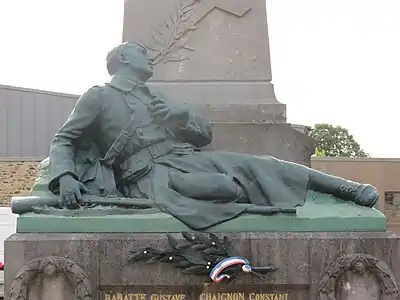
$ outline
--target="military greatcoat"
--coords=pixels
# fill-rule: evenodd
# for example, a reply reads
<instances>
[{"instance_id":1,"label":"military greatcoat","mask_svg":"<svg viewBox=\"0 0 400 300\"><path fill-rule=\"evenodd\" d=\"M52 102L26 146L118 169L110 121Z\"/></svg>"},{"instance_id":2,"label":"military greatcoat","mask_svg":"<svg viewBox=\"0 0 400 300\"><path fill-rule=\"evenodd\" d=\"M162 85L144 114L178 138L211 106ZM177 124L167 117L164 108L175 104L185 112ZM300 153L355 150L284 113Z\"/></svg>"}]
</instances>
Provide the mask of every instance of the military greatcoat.
<instances>
[{"instance_id":1,"label":"military greatcoat","mask_svg":"<svg viewBox=\"0 0 400 300\"><path fill-rule=\"evenodd\" d=\"M156 120L150 112L150 104L155 97L145 84L140 84L115 75L107 85L93 87L81 96L66 123L60 128L51 144L50 159L50 178L49 189L56 194L59 188L59 178L68 173L83 183L98 182L105 194L114 192L114 182L106 176L99 178L99 172L88 171L88 167L111 152L120 154L112 162L116 191L124 196L146 198L156 201L161 210L172 215L193 229L203 229L236 217L254 205L294 207L304 204L309 180L309 169L305 167L271 157L257 157L250 155L216 151L201 151L201 147L208 145L212 140L212 126L192 109L188 109L190 117L183 123L166 125ZM126 143L114 143L119 135L125 136ZM88 151L81 145L86 145ZM168 102L172 105L179 104Z\"/></svg>"}]
</instances>

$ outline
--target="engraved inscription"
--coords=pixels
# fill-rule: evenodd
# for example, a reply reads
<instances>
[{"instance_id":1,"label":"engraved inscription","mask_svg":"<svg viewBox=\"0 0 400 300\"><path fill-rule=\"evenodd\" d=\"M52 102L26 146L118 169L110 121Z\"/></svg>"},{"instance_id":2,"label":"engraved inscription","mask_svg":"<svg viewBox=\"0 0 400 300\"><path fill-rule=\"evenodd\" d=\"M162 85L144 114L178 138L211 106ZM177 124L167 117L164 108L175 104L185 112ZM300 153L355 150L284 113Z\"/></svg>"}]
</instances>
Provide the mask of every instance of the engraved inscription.
<instances>
[{"instance_id":1,"label":"engraved inscription","mask_svg":"<svg viewBox=\"0 0 400 300\"><path fill-rule=\"evenodd\" d=\"M308 295L309 285L284 285L280 286L264 284L241 284L221 285L206 283L202 285L183 285L137 286L123 286L109 287L101 291L100 299L103 300L291 300L300 299L300 295Z\"/></svg>"},{"instance_id":2,"label":"engraved inscription","mask_svg":"<svg viewBox=\"0 0 400 300\"><path fill-rule=\"evenodd\" d=\"M148 294L131 292L132 293L105 293L103 299L106 300L189 300L193 299L204 300L289 300L290 298L288 293L271 293L245 292L226 292L204 293L194 297L185 294L153 293Z\"/></svg>"},{"instance_id":3,"label":"engraved inscription","mask_svg":"<svg viewBox=\"0 0 400 300\"><path fill-rule=\"evenodd\" d=\"M146 300L146 294L136 293L122 293L110 294L106 293L104 299L105 300Z\"/></svg>"},{"instance_id":4,"label":"engraved inscription","mask_svg":"<svg viewBox=\"0 0 400 300\"><path fill-rule=\"evenodd\" d=\"M273 294L266 294L250 293L249 296L249 300L287 300L289 299L289 295L287 293Z\"/></svg>"},{"instance_id":5,"label":"engraved inscription","mask_svg":"<svg viewBox=\"0 0 400 300\"><path fill-rule=\"evenodd\" d=\"M131 293L124 293L110 294L106 293L105 296L104 300L185 300L186 295L184 294L159 294L153 293L153 294Z\"/></svg>"},{"instance_id":6,"label":"engraved inscription","mask_svg":"<svg viewBox=\"0 0 400 300\"><path fill-rule=\"evenodd\" d=\"M199 300L288 300L289 295L286 293L253 293L249 292L251 293L204 293L200 295Z\"/></svg>"}]
</instances>

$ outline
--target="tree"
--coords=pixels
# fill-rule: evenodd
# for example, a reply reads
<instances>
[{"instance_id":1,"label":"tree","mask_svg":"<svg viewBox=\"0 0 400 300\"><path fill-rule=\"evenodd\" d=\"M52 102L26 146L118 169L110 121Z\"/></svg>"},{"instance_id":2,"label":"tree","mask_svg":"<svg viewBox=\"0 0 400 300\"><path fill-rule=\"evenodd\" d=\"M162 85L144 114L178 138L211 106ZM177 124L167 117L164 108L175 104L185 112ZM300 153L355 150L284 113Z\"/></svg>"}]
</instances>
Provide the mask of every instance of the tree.
<instances>
[{"instance_id":1,"label":"tree","mask_svg":"<svg viewBox=\"0 0 400 300\"><path fill-rule=\"evenodd\" d=\"M322 123L324 124L315 124L308 135L315 139L317 145L316 150L316 156L337 157L367 157L369 156L366 152L362 150L359 144L349 132L348 130L340 126L333 126L328 124Z\"/></svg>"},{"instance_id":2,"label":"tree","mask_svg":"<svg viewBox=\"0 0 400 300\"><path fill-rule=\"evenodd\" d=\"M315 149L315 151L314 155L317 157L326 157L326 151L324 149L320 150L317 146Z\"/></svg>"}]
</instances>

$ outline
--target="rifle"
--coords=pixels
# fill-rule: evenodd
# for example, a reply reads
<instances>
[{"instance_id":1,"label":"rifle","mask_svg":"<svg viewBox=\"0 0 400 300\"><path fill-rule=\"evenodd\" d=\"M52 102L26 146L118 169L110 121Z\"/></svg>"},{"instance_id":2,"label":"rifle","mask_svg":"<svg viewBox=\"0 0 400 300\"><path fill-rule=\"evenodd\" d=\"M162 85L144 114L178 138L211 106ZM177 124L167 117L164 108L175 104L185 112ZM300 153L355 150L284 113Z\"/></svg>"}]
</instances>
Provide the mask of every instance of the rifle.
<instances>
[{"instance_id":1,"label":"rifle","mask_svg":"<svg viewBox=\"0 0 400 300\"><path fill-rule=\"evenodd\" d=\"M142 209L159 208L156 202L149 199L118 197L102 197L94 195L86 195L88 194L82 196L81 206L101 205L106 206L114 206L126 208ZM59 208L59 196L55 195L48 196L35 196L13 197L11 203L11 211L15 214L22 214L36 211L34 207L43 207L45 206ZM269 215L279 213L285 213L296 214L296 208L291 208L268 206L251 206L245 212L249 214L254 214ZM229 203L225 204L229 206Z\"/></svg>"}]
</instances>

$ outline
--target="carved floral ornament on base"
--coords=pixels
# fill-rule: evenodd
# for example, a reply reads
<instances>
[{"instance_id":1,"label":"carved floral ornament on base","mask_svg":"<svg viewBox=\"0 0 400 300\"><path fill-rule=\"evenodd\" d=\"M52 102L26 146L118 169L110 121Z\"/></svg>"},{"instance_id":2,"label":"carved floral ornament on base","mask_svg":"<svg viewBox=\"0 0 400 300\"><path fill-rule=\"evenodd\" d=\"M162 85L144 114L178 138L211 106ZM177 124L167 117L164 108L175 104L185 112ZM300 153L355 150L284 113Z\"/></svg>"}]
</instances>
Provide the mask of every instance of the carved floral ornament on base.
<instances>
[{"instance_id":1,"label":"carved floral ornament on base","mask_svg":"<svg viewBox=\"0 0 400 300\"><path fill-rule=\"evenodd\" d=\"M235 255L232 245L230 240L225 235L221 240L215 235L211 233L205 234L196 232L188 233L183 231L182 235L184 239L180 241L176 240L172 235L167 234L169 249L160 249L152 247L148 247L132 250L128 262L133 263L144 260L148 263L172 263L174 267L182 269L184 274L207 275L214 283L220 283L223 281L232 281L236 276L242 272L252 274L262 279L262 274L275 271L277 268L271 265L263 267L252 267L246 258Z\"/></svg>"},{"instance_id":2,"label":"carved floral ornament on base","mask_svg":"<svg viewBox=\"0 0 400 300\"><path fill-rule=\"evenodd\" d=\"M322 275L320 283L320 300L336 300L336 297L338 285L338 281L347 271L351 271L361 275L370 274L374 276L381 289L381 300L400 300L400 292L394 274L386 263L370 255L359 253L351 254L341 256L327 266L325 273Z\"/></svg>"},{"instance_id":3,"label":"carved floral ornament on base","mask_svg":"<svg viewBox=\"0 0 400 300\"><path fill-rule=\"evenodd\" d=\"M214 9L219 9L236 16L241 17L251 10L246 2L240 3L236 1L228 0L180 0L178 5L174 7L173 11L166 20L162 21L153 31L151 43L141 43L148 51L154 66L161 62L181 62L189 59L189 57L183 53L185 51L194 51L195 49L189 45L192 34L197 28L199 22Z\"/></svg>"}]
</instances>

